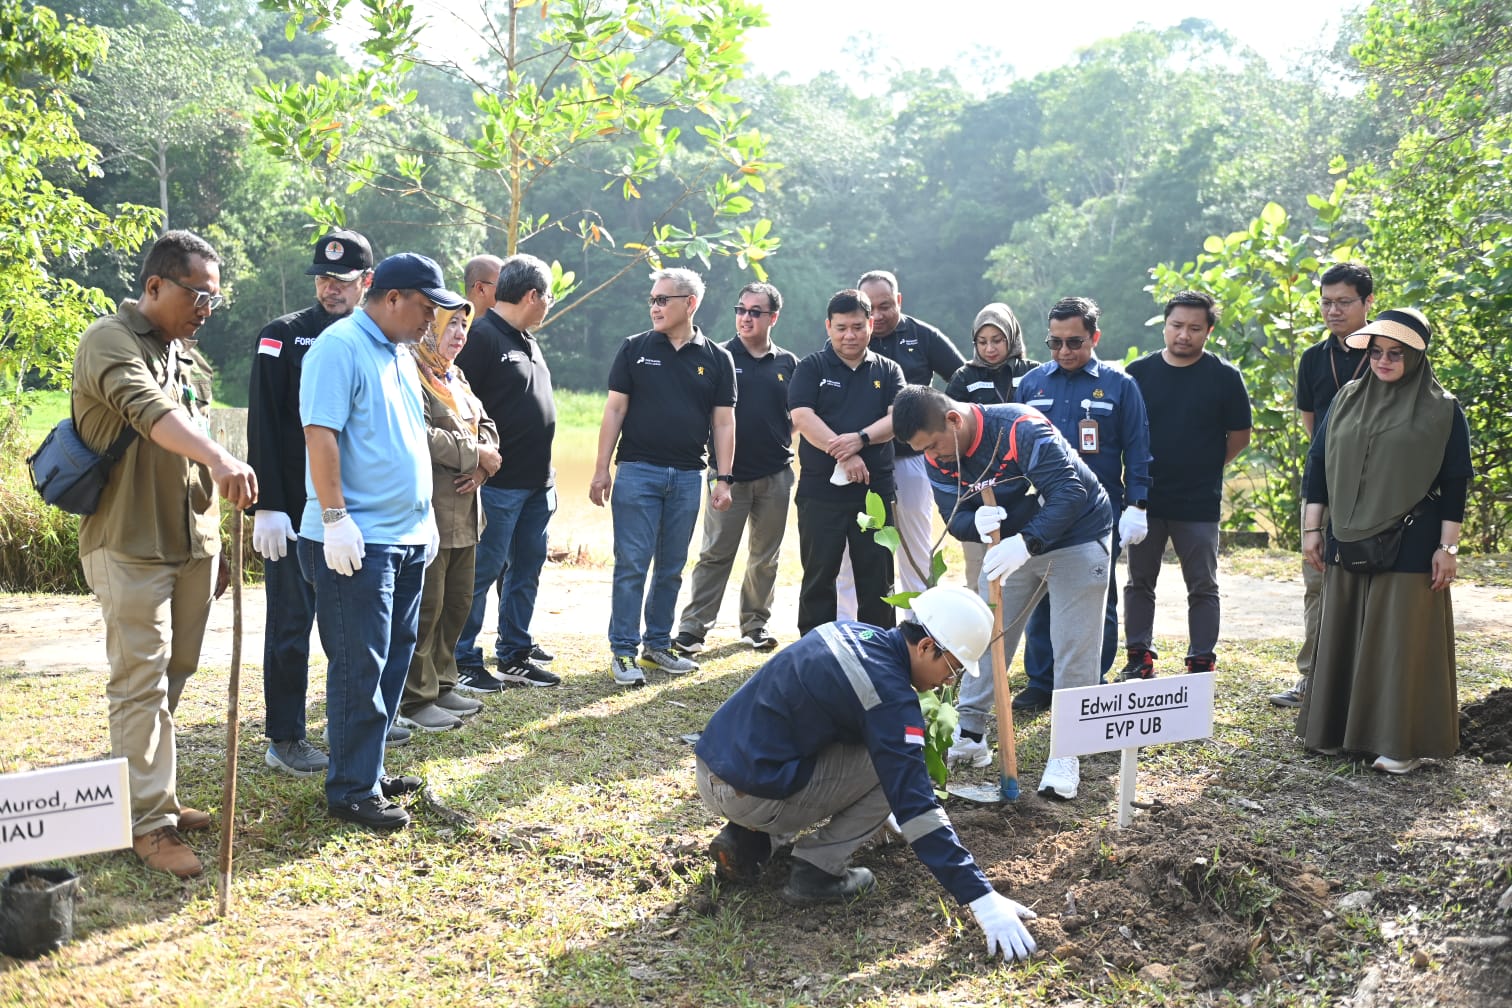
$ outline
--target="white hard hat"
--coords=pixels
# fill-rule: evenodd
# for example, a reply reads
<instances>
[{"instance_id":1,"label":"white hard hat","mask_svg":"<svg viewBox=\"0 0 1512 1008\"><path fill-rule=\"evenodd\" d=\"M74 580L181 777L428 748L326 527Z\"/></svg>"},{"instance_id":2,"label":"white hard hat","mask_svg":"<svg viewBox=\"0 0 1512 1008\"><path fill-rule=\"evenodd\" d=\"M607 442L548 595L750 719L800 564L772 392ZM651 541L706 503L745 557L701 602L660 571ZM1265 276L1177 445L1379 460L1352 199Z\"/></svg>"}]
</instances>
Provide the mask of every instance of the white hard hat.
<instances>
[{"instance_id":1,"label":"white hard hat","mask_svg":"<svg viewBox=\"0 0 1512 1008\"><path fill-rule=\"evenodd\" d=\"M975 663L988 648L992 636L993 618L990 608L977 594L962 586L938 586L926 590L912 600L911 607L915 616L938 645L948 651L964 664Z\"/></svg>"}]
</instances>

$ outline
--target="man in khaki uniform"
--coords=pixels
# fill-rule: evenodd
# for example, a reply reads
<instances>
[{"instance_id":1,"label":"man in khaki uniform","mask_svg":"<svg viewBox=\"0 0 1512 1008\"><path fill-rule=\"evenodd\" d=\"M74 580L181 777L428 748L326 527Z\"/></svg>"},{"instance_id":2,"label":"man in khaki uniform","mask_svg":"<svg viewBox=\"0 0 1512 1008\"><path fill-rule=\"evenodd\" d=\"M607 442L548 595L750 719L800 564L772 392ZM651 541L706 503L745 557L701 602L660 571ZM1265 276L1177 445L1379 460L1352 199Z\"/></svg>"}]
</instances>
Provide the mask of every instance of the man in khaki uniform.
<instances>
[{"instance_id":1,"label":"man in khaki uniform","mask_svg":"<svg viewBox=\"0 0 1512 1008\"><path fill-rule=\"evenodd\" d=\"M197 666L213 590L219 549L217 492L239 508L255 503L256 474L208 436L204 387L193 363L194 336L220 303L218 254L202 238L185 231L169 231L152 246L141 269L141 298L124 301L115 314L98 319L82 335L75 361L71 407L81 437L94 451L103 452L128 424L137 432L113 470L96 512L80 521L79 546L84 575L103 608L110 673L107 689L112 756L128 759L135 851L147 866L185 878L202 872L200 861L179 835L179 829L207 829L210 816L178 803L173 713L188 677Z\"/></svg>"}]
</instances>

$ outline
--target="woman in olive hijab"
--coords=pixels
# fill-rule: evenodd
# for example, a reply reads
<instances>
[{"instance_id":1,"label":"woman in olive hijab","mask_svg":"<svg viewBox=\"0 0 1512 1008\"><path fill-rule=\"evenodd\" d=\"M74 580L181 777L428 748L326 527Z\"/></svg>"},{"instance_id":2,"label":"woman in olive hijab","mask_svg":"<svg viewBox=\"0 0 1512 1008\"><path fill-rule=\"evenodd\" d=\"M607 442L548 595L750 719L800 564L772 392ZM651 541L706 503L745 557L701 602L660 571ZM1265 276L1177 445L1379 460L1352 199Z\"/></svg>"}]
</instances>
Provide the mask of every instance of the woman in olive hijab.
<instances>
[{"instance_id":1,"label":"woman in olive hijab","mask_svg":"<svg viewBox=\"0 0 1512 1008\"><path fill-rule=\"evenodd\" d=\"M1303 550L1308 562L1326 573L1313 682L1298 715L1298 731L1308 749L1327 754L1363 753L1374 757L1373 768L1395 774L1410 773L1428 759L1451 757L1459 745L1452 601L1449 590L1457 571L1457 551L1471 469L1468 425L1457 401L1438 384L1426 356L1431 329L1420 311L1389 310L1345 341L1352 347L1369 349L1369 372L1343 387L1319 422L1311 448L1306 481ZM1355 573L1339 565L1339 543L1354 544L1395 527L1410 512L1395 561L1381 573Z\"/></svg>"}]
</instances>

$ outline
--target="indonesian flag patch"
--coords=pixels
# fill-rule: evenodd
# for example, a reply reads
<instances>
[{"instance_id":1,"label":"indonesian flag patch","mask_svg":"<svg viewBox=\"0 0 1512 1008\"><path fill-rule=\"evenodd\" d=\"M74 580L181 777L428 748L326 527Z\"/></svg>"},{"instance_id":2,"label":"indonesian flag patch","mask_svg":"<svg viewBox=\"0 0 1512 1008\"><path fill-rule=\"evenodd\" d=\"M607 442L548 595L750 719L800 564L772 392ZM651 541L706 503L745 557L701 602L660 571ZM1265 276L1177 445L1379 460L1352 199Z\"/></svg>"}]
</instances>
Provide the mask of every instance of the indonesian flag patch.
<instances>
[{"instance_id":1,"label":"indonesian flag patch","mask_svg":"<svg viewBox=\"0 0 1512 1008\"><path fill-rule=\"evenodd\" d=\"M923 746L925 739L924 729L914 726L905 726L904 733L904 740L906 744Z\"/></svg>"},{"instance_id":2,"label":"indonesian flag patch","mask_svg":"<svg viewBox=\"0 0 1512 1008\"><path fill-rule=\"evenodd\" d=\"M272 338L262 338L259 343L258 353L276 357L281 355L282 341Z\"/></svg>"}]
</instances>

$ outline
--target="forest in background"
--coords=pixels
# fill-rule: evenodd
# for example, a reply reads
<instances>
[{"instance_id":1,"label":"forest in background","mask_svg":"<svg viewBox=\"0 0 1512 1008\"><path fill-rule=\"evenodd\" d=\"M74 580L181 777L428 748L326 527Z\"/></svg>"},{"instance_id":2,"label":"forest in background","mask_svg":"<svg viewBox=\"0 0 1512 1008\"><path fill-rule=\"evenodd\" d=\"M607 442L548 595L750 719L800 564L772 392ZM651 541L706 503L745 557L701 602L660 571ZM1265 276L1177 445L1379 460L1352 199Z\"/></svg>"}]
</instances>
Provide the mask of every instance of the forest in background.
<instances>
[{"instance_id":1,"label":"forest in background","mask_svg":"<svg viewBox=\"0 0 1512 1008\"><path fill-rule=\"evenodd\" d=\"M21 133L0 194L11 235L0 235L0 397L65 381L76 333L106 302L132 293L141 242L162 226L195 229L220 249L229 304L215 314L202 343L217 367L221 402L244 405L252 342L265 321L311 303L312 283L303 273L320 230L338 220L369 235L379 256L408 249L434 255L460 290L462 262L477 252L529 251L559 265L560 304L540 334L560 387L601 389L613 346L648 324L642 301L651 260L700 269L710 285L700 324L724 339L737 287L762 271L787 297L777 339L801 354L820 346L825 300L871 267L897 272L908 312L939 325L966 351L974 314L987 301L1007 301L1024 323L1031 357L1043 358L1044 311L1061 295L1090 294L1104 307L1102 357L1159 346L1157 294L1182 283L1212 289L1226 309L1213 347L1242 364L1256 402L1257 441L1244 460L1271 496L1238 504L1271 518L1284 544L1293 530L1298 433L1289 398L1296 351L1319 336L1316 272L1341 254L1363 257L1381 278L1378 305L1420 304L1440 331L1435 367L1471 413L1479 474L1471 529L1485 548L1507 542L1510 380L1497 362L1512 296L1512 202L1505 158L1512 150L1512 13L1495 0L1376 0L1348 19L1333 49L1283 73L1202 20L1096 40L1063 67L976 93L947 70L906 68L875 95L859 95L832 73L801 84L744 64L739 39L762 15L746 0L683 3L583 0L499 7L456 51L483 54L460 64L429 47L411 6L389 0L216 0L176 6L153 0L62 2L45 7L0 0L5 117L24 117L26 100L78 130L76 149L57 130ZM357 47L340 51L321 29L347 5L366 19ZM60 216L47 203L67 196L83 204Z\"/></svg>"}]
</instances>

